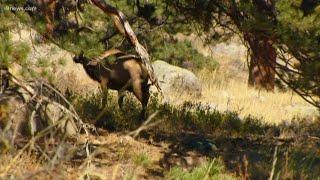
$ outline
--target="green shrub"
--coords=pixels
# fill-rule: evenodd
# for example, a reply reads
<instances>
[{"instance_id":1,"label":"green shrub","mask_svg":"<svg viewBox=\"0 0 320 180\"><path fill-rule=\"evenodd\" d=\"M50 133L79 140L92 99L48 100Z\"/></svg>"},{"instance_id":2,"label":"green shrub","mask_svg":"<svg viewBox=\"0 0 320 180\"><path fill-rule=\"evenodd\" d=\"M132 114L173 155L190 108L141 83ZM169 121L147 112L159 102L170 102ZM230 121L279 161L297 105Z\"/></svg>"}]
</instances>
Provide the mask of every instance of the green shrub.
<instances>
[{"instance_id":1,"label":"green shrub","mask_svg":"<svg viewBox=\"0 0 320 180\"><path fill-rule=\"evenodd\" d=\"M42 57L37 59L37 64L35 64L39 67L45 68L50 66L50 61L46 58Z\"/></svg>"},{"instance_id":2,"label":"green shrub","mask_svg":"<svg viewBox=\"0 0 320 180\"><path fill-rule=\"evenodd\" d=\"M148 168L146 167L150 166L151 162L147 154L146 153L142 153L137 155L133 158L133 160L136 166L141 166L145 168Z\"/></svg>"},{"instance_id":3,"label":"green shrub","mask_svg":"<svg viewBox=\"0 0 320 180\"><path fill-rule=\"evenodd\" d=\"M195 168L189 172L183 170L182 168L178 167L173 167L169 172L167 175L167 179L176 180L194 180L213 179L217 179L215 180L224 179L236 179L236 178L232 176L225 173L224 165L220 159L214 159L210 162L206 162L200 166Z\"/></svg>"},{"instance_id":4,"label":"green shrub","mask_svg":"<svg viewBox=\"0 0 320 180\"><path fill-rule=\"evenodd\" d=\"M273 127L263 124L257 119L250 116L243 119L239 119L237 112L225 111L227 112L220 112L198 103L185 102L183 105L177 106L165 103L160 103L156 96L151 96L148 106L148 114L150 115L158 110L159 114L153 120L162 122L153 130L162 131L168 133L175 133L183 131L192 131L196 133L207 133L205 134L217 133L240 134L245 135L250 134L263 135L267 129L276 129L273 131L277 131L278 127ZM75 96L74 103L80 115L88 122L93 122L99 113L104 110L105 112L101 119L96 123L101 127L117 131L128 131L136 129L141 125L142 121L140 118L141 105L140 104L133 95L129 94L125 97L124 110L122 111L118 108L117 98L111 90L107 99L108 103L105 105L101 104L101 93L84 96Z\"/></svg>"},{"instance_id":5,"label":"green shrub","mask_svg":"<svg viewBox=\"0 0 320 180\"><path fill-rule=\"evenodd\" d=\"M166 42L164 41L162 45L155 45L156 48L150 50L155 59L158 59L166 61L170 63L171 64L178 66L183 66L183 62L188 62L192 64L190 65L195 67L191 68L195 70L197 69L201 69L205 67L209 69L209 70L213 70L217 68L218 66L218 62L209 57L206 57L201 54L196 50L193 48L190 41L185 40L183 41L170 41Z\"/></svg>"},{"instance_id":6,"label":"green shrub","mask_svg":"<svg viewBox=\"0 0 320 180\"><path fill-rule=\"evenodd\" d=\"M62 66L66 66L67 62L68 61L64 58L59 58L58 60L58 64Z\"/></svg>"}]
</instances>

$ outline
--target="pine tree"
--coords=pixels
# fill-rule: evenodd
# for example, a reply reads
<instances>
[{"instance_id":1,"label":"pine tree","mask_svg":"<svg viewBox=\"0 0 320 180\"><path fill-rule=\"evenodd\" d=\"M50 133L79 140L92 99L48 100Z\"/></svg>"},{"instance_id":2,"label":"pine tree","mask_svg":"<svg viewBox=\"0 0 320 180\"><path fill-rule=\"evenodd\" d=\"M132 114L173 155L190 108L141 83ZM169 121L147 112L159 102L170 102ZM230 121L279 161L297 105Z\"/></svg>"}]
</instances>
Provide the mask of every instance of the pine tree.
<instances>
[{"instance_id":1,"label":"pine tree","mask_svg":"<svg viewBox=\"0 0 320 180\"><path fill-rule=\"evenodd\" d=\"M203 32L210 34L215 33L215 26L226 29L241 36L245 41L251 50L251 57L249 67L249 84L262 87L266 89L272 90L274 86L275 74L297 93L310 103L318 107L320 107L320 44L320 1L298 0L281 0L277 1L267 0L260 0L254 1L246 0L242 1L224 0L212 1L208 0L194 1L185 0L181 1L176 0L168 1L165 2L171 7L171 14L184 17L186 22L199 24ZM275 61L278 56L279 60Z\"/></svg>"}]
</instances>

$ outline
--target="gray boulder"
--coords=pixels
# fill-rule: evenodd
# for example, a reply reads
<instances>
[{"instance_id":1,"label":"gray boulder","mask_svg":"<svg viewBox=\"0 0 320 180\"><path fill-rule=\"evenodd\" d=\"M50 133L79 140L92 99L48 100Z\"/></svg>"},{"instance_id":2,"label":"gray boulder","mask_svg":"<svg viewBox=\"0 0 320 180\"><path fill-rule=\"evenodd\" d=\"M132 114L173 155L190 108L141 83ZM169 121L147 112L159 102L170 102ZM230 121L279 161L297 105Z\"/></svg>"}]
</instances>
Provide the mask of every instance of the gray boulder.
<instances>
[{"instance_id":1,"label":"gray boulder","mask_svg":"<svg viewBox=\"0 0 320 180\"><path fill-rule=\"evenodd\" d=\"M4 93L0 94L0 138L2 134L4 136L0 140L0 147L4 140L12 144L13 144L18 140L35 135L47 127L56 123L59 130L69 136L76 135L77 131L77 127L72 117L63 110L51 103L42 102L37 109L37 105L30 99L32 98L28 93L21 89L15 88L11 89L7 89ZM1 152L1 146L0 149Z\"/></svg>"},{"instance_id":2,"label":"gray boulder","mask_svg":"<svg viewBox=\"0 0 320 180\"><path fill-rule=\"evenodd\" d=\"M22 42L29 44L31 48L26 60L29 64L28 67L36 72L40 75L44 68L49 74L52 78L51 83L63 93L69 90L76 93L85 95L89 92L98 92L99 84L90 79L90 78L86 73L82 65L74 63L72 59L74 55L60 48L54 44L49 43L33 44L34 38L40 35L37 32L24 26L19 34L15 33L16 34L12 33L12 41L21 43ZM26 79L27 77L21 75L20 73L22 69L21 65L13 64L10 68L10 72L21 79ZM45 68L37 66L39 59L45 60L50 65ZM47 79L49 77L41 76L42 79Z\"/></svg>"},{"instance_id":3,"label":"gray boulder","mask_svg":"<svg viewBox=\"0 0 320 180\"><path fill-rule=\"evenodd\" d=\"M188 95L197 96L201 96L201 90L202 92L201 84L198 78L191 71L175 66L171 65L166 62L158 60L152 63L153 66L155 74L157 77L161 88L162 88L164 95L168 93L175 92L187 93Z\"/></svg>"}]
</instances>

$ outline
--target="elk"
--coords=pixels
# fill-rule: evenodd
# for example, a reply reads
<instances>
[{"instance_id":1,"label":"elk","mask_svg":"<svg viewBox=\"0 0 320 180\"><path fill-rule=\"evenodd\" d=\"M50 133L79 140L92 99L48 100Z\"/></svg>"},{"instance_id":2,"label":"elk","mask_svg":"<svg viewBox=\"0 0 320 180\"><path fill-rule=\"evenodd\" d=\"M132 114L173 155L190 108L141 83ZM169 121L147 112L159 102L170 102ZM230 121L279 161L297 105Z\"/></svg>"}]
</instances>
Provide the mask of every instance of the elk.
<instances>
[{"instance_id":1,"label":"elk","mask_svg":"<svg viewBox=\"0 0 320 180\"><path fill-rule=\"evenodd\" d=\"M150 84L148 84L149 75L148 74L147 69L139 57L132 55L128 55L116 49L107 50L107 51L97 58L92 60L84 56L83 52L73 58L74 62L82 64L82 65L89 77L95 81L99 82L104 96L108 89L117 90L118 92L118 104L121 110L123 108L123 104L124 92L127 91L132 92L142 105L142 110L140 116L144 118L146 114L147 104L150 96L149 91ZM115 63L110 63L108 62L104 65L99 62L103 59L112 55L117 55Z\"/></svg>"}]
</instances>

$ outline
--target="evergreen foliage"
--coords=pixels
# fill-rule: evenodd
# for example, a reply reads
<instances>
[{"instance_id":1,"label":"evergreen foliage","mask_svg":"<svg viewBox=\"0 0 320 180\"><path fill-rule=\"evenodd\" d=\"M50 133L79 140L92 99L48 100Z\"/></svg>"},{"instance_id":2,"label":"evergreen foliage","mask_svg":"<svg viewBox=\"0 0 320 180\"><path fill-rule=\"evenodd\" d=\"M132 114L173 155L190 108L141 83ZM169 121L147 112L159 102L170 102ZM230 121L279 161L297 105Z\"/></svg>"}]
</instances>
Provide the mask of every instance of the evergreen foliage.
<instances>
[{"instance_id":1,"label":"evergreen foliage","mask_svg":"<svg viewBox=\"0 0 320 180\"><path fill-rule=\"evenodd\" d=\"M153 0L142 3L140 9L133 1L118 1L112 0L112 4L123 11L127 16L140 41L147 47L153 59L160 59L168 61L176 65L182 65L184 61L191 61L197 68L201 68L208 64L214 69L217 63L208 63L214 61L201 55L187 42L176 42L173 37L175 33L180 32L187 34L194 32L206 35L208 43L216 40L230 37L230 33L249 33L258 38L266 38L274 41L274 46L278 49L280 60L277 65L278 76L299 94L312 104L319 107L320 87L320 65L319 61L320 55L319 51L320 45L320 10L317 2L309 3L304 0L284 0L272 2L262 0L256 1L214 1L204 0L195 2L187 0L159 1ZM80 13L82 18L76 27L69 27L68 24L74 24L76 17L71 13L61 19L56 19L54 23L57 28L53 35L53 39L60 47L78 54L82 49L88 57L95 57L108 48L115 47L130 52L134 51L126 40L117 33L110 18L98 9L90 4L83 4ZM20 22L33 27L41 33L45 33L45 23L43 17L39 16L28 17L26 13L5 11L1 13L3 20L1 24L3 43L1 48L7 53L2 53L2 61L7 62L12 58L20 61L25 58L23 51L28 51L25 45L14 49L21 52L14 53L8 40L10 39L9 34L4 29L10 29L16 22L11 18L19 18ZM23 5L23 1L4 2L8 5ZM142 11L148 6L153 7L153 11L146 13ZM295 57L288 59L288 55Z\"/></svg>"},{"instance_id":2,"label":"evergreen foliage","mask_svg":"<svg viewBox=\"0 0 320 180\"><path fill-rule=\"evenodd\" d=\"M180 1L175 0L171 1L165 2L172 8L168 8L179 16L183 16L190 24L195 23L200 25L202 31L207 35L209 40L219 36L215 36L215 34L221 32L220 28L230 30L225 34L220 34L228 36L230 32L242 35L248 33L259 39L268 39L272 41L275 48L277 47L279 60L276 66L276 72L283 81L306 100L315 106L320 107L320 50L320 5L318 1L296 0L290 0L268 1L264 0L254 1L214 1L204 0L195 2L186 0Z\"/></svg>"},{"instance_id":3,"label":"evergreen foliage","mask_svg":"<svg viewBox=\"0 0 320 180\"><path fill-rule=\"evenodd\" d=\"M68 27L68 24L75 24L75 17L73 13L69 13L69 15L60 19L55 19L54 25L57 27L53 33L53 41L60 47L76 54L80 53L80 51L84 51L85 55L90 58L98 56L105 50L113 47L118 48L126 52L133 53L135 52L128 41L125 40L117 31L114 26L112 19L95 6L87 3L83 4L80 12L79 23L76 27ZM205 65L212 69L217 68L217 62L200 54L192 47L190 42L176 42L173 38L176 32L191 33L191 26L172 23L168 23L159 25L153 25L144 18L138 15L138 10L135 3L128 1L117 1L113 0L111 3L125 13L128 19L139 39L148 49L152 60L157 60L159 59L170 62L175 65L181 65L185 61L191 61L195 66L194 70L204 67ZM18 17L22 23L34 28L42 34L46 35L46 25L43 17L36 14L28 18L27 18L19 13ZM149 3L152 4L156 3L157 8L150 18L161 20L165 14L165 2L150 1ZM19 6L24 6L23 2L18 1L16 2L6 2L6 4L12 5L19 4ZM167 19L173 21L174 19L172 15ZM144 2L140 4L144 7Z\"/></svg>"},{"instance_id":4,"label":"evergreen foliage","mask_svg":"<svg viewBox=\"0 0 320 180\"><path fill-rule=\"evenodd\" d=\"M11 39L10 30L16 28L17 24L16 25L17 19L12 13L8 12L4 12L0 13L0 42L1 40L0 47L0 65L8 66L10 67L14 62L19 64L25 68L28 64L26 61L27 56L30 50L30 48L28 44L22 42L20 43L13 43Z\"/></svg>"}]
</instances>

